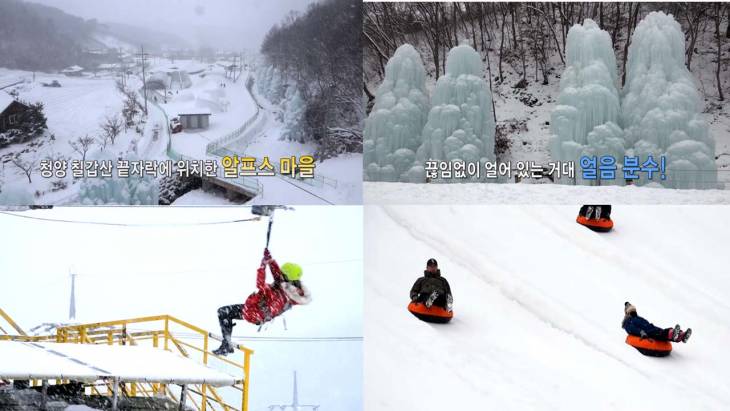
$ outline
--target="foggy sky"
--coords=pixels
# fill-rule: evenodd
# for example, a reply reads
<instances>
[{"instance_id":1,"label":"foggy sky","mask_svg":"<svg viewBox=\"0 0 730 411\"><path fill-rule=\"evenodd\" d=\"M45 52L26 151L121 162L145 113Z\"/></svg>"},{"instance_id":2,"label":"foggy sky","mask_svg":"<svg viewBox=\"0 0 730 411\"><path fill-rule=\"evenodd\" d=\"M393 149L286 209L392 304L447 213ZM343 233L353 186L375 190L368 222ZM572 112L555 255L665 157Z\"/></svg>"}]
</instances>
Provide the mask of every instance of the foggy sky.
<instances>
[{"instance_id":1,"label":"foggy sky","mask_svg":"<svg viewBox=\"0 0 730 411\"><path fill-rule=\"evenodd\" d=\"M110 22L123 23L175 34L185 39L195 47L206 45L229 50L258 49L265 34L273 25L282 21L291 10L302 12L316 0L122 0L25 0L58 8L67 13L87 19L96 18L100 23ZM211 40L215 41L216 45L210 44Z\"/></svg>"}]
</instances>

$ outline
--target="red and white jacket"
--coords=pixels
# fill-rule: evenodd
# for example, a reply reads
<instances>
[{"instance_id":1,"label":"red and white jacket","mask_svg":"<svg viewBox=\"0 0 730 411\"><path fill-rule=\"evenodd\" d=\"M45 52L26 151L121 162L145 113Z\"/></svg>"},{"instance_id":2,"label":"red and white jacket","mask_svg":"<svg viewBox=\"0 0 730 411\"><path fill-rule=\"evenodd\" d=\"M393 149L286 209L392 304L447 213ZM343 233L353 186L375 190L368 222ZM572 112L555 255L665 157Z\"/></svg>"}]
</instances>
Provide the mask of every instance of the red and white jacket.
<instances>
[{"instance_id":1,"label":"red and white jacket","mask_svg":"<svg viewBox=\"0 0 730 411\"><path fill-rule=\"evenodd\" d=\"M257 271L256 284L258 291L251 294L246 300L243 306L243 318L248 322L259 325L271 320L290 308L294 305L301 304L307 304L312 300L309 292L304 286L298 287L287 281L275 260L272 259L268 249L265 249L261 265ZM271 284L266 284L266 269L267 265L275 281Z\"/></svg>"}]
</instances>

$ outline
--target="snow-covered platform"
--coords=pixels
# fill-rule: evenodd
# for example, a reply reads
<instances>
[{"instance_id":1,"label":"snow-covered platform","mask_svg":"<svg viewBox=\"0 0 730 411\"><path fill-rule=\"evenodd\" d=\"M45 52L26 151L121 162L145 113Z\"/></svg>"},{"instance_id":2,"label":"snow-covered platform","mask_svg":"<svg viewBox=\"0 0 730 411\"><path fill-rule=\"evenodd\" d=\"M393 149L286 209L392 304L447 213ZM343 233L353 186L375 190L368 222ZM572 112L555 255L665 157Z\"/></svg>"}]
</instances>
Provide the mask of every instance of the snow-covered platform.
<instances>
[{"instance_id":1,"label":"snow-covered platform","mask_svg":"<svg viewBox=\"0 0 730 411\"><path fill-rule=\"evenodd\" d=\"M238 382L237 378L228 374L220 372L170 352L150 347L110 345L0 341L0 378L15 379L52 379L56 378L92 382L101 379L117 378L122 381L177 384L207 384L215 386L229 386Z\"/></svg>"}]
</instances>

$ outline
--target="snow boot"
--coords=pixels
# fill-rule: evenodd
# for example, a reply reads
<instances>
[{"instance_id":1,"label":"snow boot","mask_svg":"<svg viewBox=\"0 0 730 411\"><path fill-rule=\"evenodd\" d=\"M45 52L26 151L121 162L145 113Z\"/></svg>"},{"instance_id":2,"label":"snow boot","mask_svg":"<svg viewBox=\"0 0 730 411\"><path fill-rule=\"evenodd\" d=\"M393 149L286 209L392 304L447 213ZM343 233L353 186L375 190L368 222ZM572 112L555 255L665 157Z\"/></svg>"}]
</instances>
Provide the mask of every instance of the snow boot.
<instances>
[{"instance_id":1,"label":"snow boot","mask_svg":"<svg viewBox=\"0 0 730 411\"><path fill-rule=\"evenodd\" d=\"M591 206L590 205L587 209L585 217L586 219L590 220L593 213L594 208Z\"/></svg>"},{"instance_id":2,"label":"snow boot","mask_svg":"<svg viewBox=\"0 0 730 411\"><path fill-rule=\"evenodd\" d=\"M216 355L221 356L225 356L229 354L234 352L234 348L233 347L228 341L224 340L221 344L221 346L215 350L211 351Z\"/></svg>"},{"instance_id":3,"label":"snow boot","mask_svg":"<svg viewBox=\"0 0 730 411\"><path fill-rule=\"evenodd\" d=\"M232 329L236 324L230 321L231 320L225 321L225 319L222 323L222 333L223 340L219 348L213 351L213 353L220 356L224 356L234 352L234 348L231 341L232 333Z\"/></svg>"},{"instance_id":4,"label":"snow boot","mask_svg":"<svg viewBox=\"0 0 730 411\"><path fill-rule=\"evenodd\" d=\"M679 340L684 343L686 343L690 337L692 332L691 328L688 328L687 330L680 332L679 336Z\"/></svg>"},{"instance_id":5,"label":"snow boot","mask_svg":"<svg viewBox=\"0 0 730 411\"><path fill-rule=\"evenodd\" d=\"M676 324L674 328L670 329L668 335L668 340L674 342L679 342L680 340L680 335L681 329L679 324Z\"/></svg>"},{"instance_id":6,"label":"snow boot","mask_svg":"<svg viewBox=\"0 0 730 411\"><path fill-rule=\"evenodd\" d=\"M601 206L597 206L595 210L595 218L596 220L600 220L601 216Z\"/></svg>"},{"instance_id":7,"label":"snow boot","mask_svg":"<svg viewBox=\"0 0 730 411\"><path fill-rule=\"evenodd\" d=\"M447 300L446 309L448 312L452 312L453 302L453 297L450 295L448 295Z\"/></svg>"},{"instance_id":8,"label":"snow boot","mask_svg":"<svg viewBox=\"0 0 730 411\"><path fill-rule=\"evenodd\" d=\"M431 307L436 299L437 299L439 295L438 291L433 291L426 301L425 304L427 308L431 308Z\"/></svg>"}]
</instances>

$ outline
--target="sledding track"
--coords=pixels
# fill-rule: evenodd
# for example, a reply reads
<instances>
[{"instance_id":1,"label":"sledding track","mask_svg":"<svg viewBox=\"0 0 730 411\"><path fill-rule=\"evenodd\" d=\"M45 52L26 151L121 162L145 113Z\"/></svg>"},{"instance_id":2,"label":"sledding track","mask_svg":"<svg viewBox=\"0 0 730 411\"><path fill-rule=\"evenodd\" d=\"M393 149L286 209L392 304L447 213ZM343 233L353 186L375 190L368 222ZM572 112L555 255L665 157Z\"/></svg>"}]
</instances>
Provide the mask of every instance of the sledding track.
<instances>
[{"instance_id":1,"label":"sledding track","mask_svg":"<svg viewBox=\"0 0 730 411\"><path fill-rule=\"evenodd\" d=\"M366 410L521 409L618 409L623 410L724 409L730 401L730 303L726 302L730 291L729 217L724 207L644 206L614 206L615 231L604 234L595 233L575 223L578 207L453 206L366 208L366 227L365 386ZM455 318L447 325L429 324L418 321L406 310L409 289L430 256L436 257L454 292ZM636 305L640 314L662 327L679 323L696 331L689 343L676 345L668 358L646 358L624 343L625 333L620 327L623 304L627 299Z\"/></svg>"}]
</instances>

